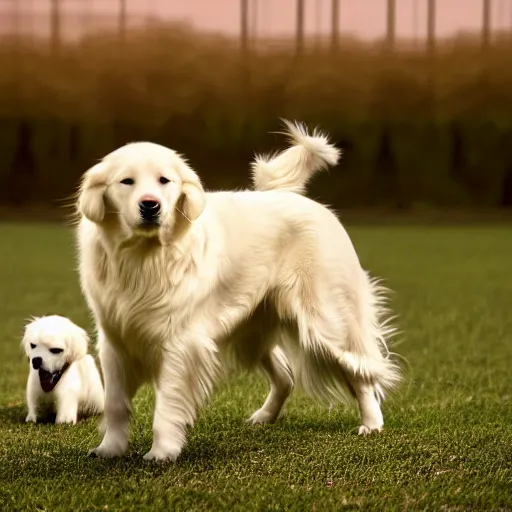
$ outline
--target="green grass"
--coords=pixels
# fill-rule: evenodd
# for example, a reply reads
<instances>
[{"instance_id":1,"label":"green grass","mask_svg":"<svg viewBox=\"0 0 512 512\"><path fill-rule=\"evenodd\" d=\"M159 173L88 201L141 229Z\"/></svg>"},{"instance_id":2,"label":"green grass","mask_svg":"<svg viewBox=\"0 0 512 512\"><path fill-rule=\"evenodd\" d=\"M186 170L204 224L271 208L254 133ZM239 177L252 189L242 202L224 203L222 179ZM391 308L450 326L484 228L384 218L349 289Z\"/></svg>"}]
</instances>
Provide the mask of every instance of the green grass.
<instances>
[{"instance_id":1,"label":"green grass","mask_svg":"<svg viewBox=\"0 0 512 512\"><path fill-rule=\"evenodd\" d=\"M28 365L18 346L23 322L31 314L60 313L91 329L91 322L78 288L71 231L58 226L21 224L0 226L0 511L11 510L297 510L512 510L512 385L510 374L512 359L512 227L506 226L421 227L417 226L348 227L365 267L386 278L395 292L392 304L400 316L403 342L395 349L407 358L410 368L409 381L384 407L386 426L383 434L361 439L353 432L358 423L355 410L327 410L296 394L288 405L286 416L274 426L251 428L243 421L261 404L267 391L265 381L255 376L240 376L223 385L190 433L188 445L177 463L165 466L144 463L141 458L151 445L152 393L144 388L136 398L130 451L124 459L109 461L86 458L87 450L98 442L97 418L81 421L77 426L25 425L24 390Z\"/></svg>"}]
</instances>

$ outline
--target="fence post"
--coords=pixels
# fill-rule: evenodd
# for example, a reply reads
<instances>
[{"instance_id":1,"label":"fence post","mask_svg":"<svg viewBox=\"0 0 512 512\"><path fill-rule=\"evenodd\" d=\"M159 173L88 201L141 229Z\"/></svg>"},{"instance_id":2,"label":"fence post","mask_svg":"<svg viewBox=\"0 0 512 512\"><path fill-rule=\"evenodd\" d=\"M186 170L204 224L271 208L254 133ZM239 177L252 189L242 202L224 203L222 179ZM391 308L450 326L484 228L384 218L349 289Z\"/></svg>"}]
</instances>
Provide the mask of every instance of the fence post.
<instances>
[{"instance_id":1,"label":"fence post","mask_svg":"<svg viewBox=\"0 0 512 512\"><path fill-rule=\"evenodd\" d=\"M339 0L332 0L331 17L332 15L331 22L331 48L333 52L337 51L339 43L339 29L340 5Z\"/></svg>"},{"instance_id":2,"label":"fence post","mask_svg":"<svg viewBox=\"0 0 512 512\"><path fill-rule=\"evenodd\" d=\"M248 45L249 20L248 7L248 0L240 0L240 44L242 55L244 55L247 53Z\"/></svg>"},{"instance_id":3,"label":"fence post","mask_svg":"<svg viewBox=\"0 0 512 512\"><path fill-rule=\"evenodd\" d=\"M428 0L427 7L427 50L430 57L434 55L436 48L436 0Z\"/></svg>"},{"instance_id":4,"label":"fence post","mask_svg":"<svg viewBox=\"0 0 512 512\"><path fill-rule=\"evenodd\" d=\"M124 42L126 38L127 15L127 0L120 0L119 9L119 18L118 23L119 37L122 42Z\"/></svg>"},{"instance_id":5,"label":"fence post","mask_svg":"<svg viewBox=\"0 0 512 512\"><path fill-rule=\"evenodd\" d=\"M251 36L251 40L253 47L257 47L258 35L258 20L259 0L251 0L251 7L252 5L250 19L251 30L250 28Z\"/></svg>"},{"instance_id":6,"label":"fence post","mask_svg":"<svg viewBox=\"0 0 512 512\"><path fill-rule=\"evenodd\" d=\"M396 19L396 0L387 0L387 24L386 37L387 45L389 50L393 51L395 46Z\"/></svg>"},{"instance_id":7,"label":"fence post","mask_svg":"<svg viewBox=\"0 0 512 512\"><path fill-rule=\"evenodd\" d=\"M491 26L491 0L483 0L482 11L482 46L483 50L487 50L490 44Z\"/></svg>"},{"instance_id":8,"label":"fence post","mask_svg":"<svg viewBox=\"0 0 512 512\"><path fill-rule=\"evenodd\" d=\"M296 54L300 56L303 52L304 46L304 38L305 4L305 0L296 0Z\"/></svg>"},{"instance_id":9,"label":"fence post","mask_svg":"<svg viewBox=\"0 0 512 512\"><path fill-rule=\"evenodd\" d=\"M51 4L50 5L51 9L50 18L50 26L51 50L53 53L57 53L60 51L61 39L61 21L60 0L50 0Z\"/></svg>"}]
</instances>

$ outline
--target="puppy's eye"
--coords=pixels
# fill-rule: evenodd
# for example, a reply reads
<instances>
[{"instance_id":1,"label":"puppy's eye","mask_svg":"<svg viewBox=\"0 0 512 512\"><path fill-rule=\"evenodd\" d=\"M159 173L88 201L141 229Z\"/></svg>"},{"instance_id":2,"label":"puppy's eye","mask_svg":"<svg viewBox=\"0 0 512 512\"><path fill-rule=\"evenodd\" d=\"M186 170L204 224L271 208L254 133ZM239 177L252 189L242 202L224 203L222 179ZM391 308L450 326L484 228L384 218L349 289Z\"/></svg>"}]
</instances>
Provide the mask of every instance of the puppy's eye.
<instances>
[{"instance_id":1,"label":"puppy's eye","mask_svg":"<svg viewBox=\"0 0 512 512\"><path fill-rule=\"evenodd\" d=\"M36 347L36 345L31 343L30 345L31 349L35 349Z\"/></svg>"},{"instance_id":2,"label":"puppy's eye","mask_svg":"<svg viewBox=\"0 0 512 512\"><path fill-rule=\"evenodd\" d=\"M161 184L166 184L170 182L171 181L167 178L165 177L161 177L160 176L159 181Z\"/></svg>"},{"instance_id":3,"label":"puppy's eye","mask_svg":"<svg viewBox=\"0 0 512 512\"><path fill-rule=\"evenodd\" d=\"M134 180L131 178L126 178L122 180L121 179L120 183L129 186L134 185Z\"/></svg>"},{"instance_id":4,"label":"puppy's eye","mask_svg":"<svg viewBox=\"0 0 512 512\"><path fill-rule=\"evenodd\" d=\"M58 354L63 352L63 349L59 348L50 348L49 351L53 354Z\"/></svg>"}]
</instances>

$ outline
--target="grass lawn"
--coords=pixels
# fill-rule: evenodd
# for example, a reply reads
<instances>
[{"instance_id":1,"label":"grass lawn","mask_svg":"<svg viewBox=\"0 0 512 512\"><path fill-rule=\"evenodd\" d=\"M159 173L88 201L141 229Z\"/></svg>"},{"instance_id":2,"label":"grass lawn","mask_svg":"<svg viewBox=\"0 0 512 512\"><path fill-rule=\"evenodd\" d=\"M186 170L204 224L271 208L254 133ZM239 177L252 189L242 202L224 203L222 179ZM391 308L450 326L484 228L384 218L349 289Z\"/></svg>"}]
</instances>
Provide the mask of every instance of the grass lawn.
<instances>
[{"instance_id":1,"label":"grass lawn","mask_svg":"<svg viewBox=\"0 0 512 512\"><path fill-rule=\"evenodd\" d=\"M99 441L96 418L80 422L77 426L25 425L24 394L28 365L18 345L23 322L30 315L61 313L88 328L92 327L75 275L72 234L67 228L42 224L0 224L0 510L236 510L512 510L512 226L421 227L417 226L348 227L365 267L386 278L395 292L393 304L400 317L403 341L396 349L410 364L409 382L384 405L386 426L382 434L362 439L353 433L359 421L355 409L326 410L295 393L287 407L285 416L274 426L250 427L243 421L263 403L267 390L264 379L254 376L239 376L223 384L190 433L188 445L177 463L163 466L145 463L141 458L151 445L152 392L144 388L136 397L130 452L120 460L87 459L86 452Z\"/></svg>"}]
</instances>

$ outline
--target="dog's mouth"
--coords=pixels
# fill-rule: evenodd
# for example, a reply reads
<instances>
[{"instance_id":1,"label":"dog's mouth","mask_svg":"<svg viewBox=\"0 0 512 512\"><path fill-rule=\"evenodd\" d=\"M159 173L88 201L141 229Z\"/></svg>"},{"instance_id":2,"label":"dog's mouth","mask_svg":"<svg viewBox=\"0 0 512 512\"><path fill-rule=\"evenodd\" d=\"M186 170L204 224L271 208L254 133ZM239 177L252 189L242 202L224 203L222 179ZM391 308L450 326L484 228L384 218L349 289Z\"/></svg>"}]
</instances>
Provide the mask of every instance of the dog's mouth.
<instances>
[{"instance_id":1,"label":"dog's mouth","mask_svg":"<svg viewBox=\"0 0 512 512\"><path fill-rule=\"evenodd\" d=\"M39 378L41 386L44 392L49 392L53 390L60 380L62 376L69 366L69 363L66 363L61 369L53 372L49 372L43 368L39 368Z\"/></svg>"},{"instance_id":2,"label":"dog's mouth","mask_svg":"<svg viewBox=\"0 0 512 512\"><path fill-rule=\"evenodd\" d=\"M161 223L161 221L160 217L156 217L153 219L149 220L143 219L139 225L140 229L152 229L160 227Z\"/></svg>"},{"instance_id":3,"label":"dog's mouth","mask_svg":"<svg viewBox=\"0 0 512 512\"><path fill-rule=\"evenodd\" d=\"M156 236L161 226L160 220L155 222L143 222L138 225L135 231L139 236L146 237L151 237Z\"/></svg>"}]
</instances>

